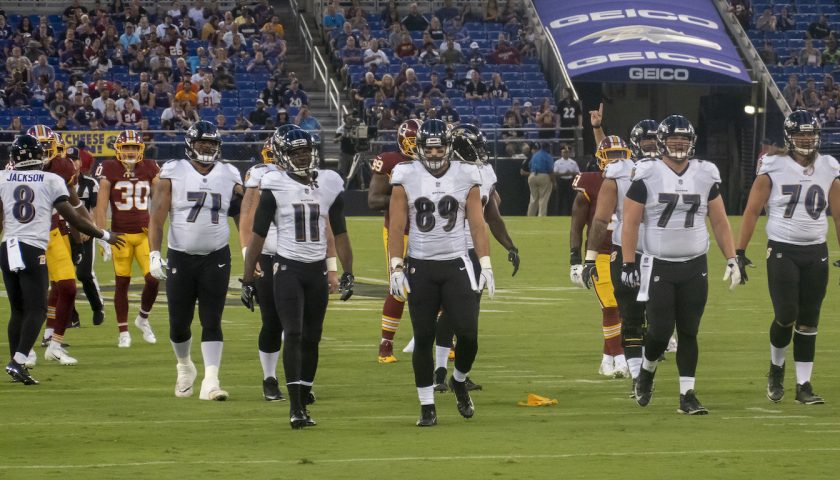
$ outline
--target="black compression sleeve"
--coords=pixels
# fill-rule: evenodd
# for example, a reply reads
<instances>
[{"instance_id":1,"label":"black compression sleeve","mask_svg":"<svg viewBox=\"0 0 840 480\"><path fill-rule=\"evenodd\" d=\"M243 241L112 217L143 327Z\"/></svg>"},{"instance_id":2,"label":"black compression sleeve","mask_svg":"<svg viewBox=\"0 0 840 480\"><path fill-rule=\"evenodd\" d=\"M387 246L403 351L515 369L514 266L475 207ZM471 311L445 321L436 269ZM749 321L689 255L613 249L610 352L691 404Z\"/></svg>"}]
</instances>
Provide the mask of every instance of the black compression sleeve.
<instances>
[{"instance_id":1,"label":"black compression sleeve","mask_svg":"<svg viewBox=\"0 0 840 480\"><path fill-rule=\"evenodd\" d=\"M716 183L711 187L708 197L708 201L711 201L720 196L720 192L719 185L720 184Z\"/></svg>"},{"instance_id":2,"label":"black compression sleeve","mask_svg":"<svg viewBox=\"0 0 840 480\"><path fill-rule=\"evenodd\" d=\"M632 182L630 187L627 192L626 197L631 199L641 204L645 204L647 200L647 190L646 186L642 180L637 180Z\"/></svg>"},{"instance_id":3,"label":"black compression sleeve","mask_svg":"<svg viewBox=\"0 0 840 480\"><path fill-rule=\"evenodd\" d=\"M329 217L333 233L335 236L347 232L345 216L344 215L344 207L343 194L341 192L335 199L329 210Z\"/></svg>"},{"instance_id":4,"label":"black compression sleeve","mask_svg":"<svg viewBox=\"0 0 840 480\"><path fill-rule=\"evenodd\" d=\"M266 237L271 224L274 219L277 206L275 198L273 194L270 190L262 190L259 203L256 211L252 231L256 234L262 237Z\"/></svg>"},{"instance_id":5,"label":"black compression sleeve","mask_svg":"<svg viewBox=\"0 0 840 480\"><path fill-rule=\"evenodd\" d=\"M234 193L231 198L231 200L228 209L228 216L232 217L236 217L240 214L242 198L244 198L239 194L235 192Z\"/></svg>"}]
</instances>

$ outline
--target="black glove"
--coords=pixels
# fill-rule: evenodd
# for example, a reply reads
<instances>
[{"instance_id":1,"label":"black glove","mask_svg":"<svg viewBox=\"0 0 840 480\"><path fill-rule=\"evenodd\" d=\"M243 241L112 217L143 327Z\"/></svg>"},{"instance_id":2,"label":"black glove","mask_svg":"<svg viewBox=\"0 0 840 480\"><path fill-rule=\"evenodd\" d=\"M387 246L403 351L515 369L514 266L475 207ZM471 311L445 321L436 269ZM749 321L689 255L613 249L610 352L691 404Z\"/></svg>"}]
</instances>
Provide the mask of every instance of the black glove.
<instances>
[{"instance_id":1,"label":"black glove","mask_svg":"<svg viewBox=\"0 0 840 480\"><path fill-rule=\"evenodd\" d=\"M736 257L741 276L741 284L745 284L748 280L748 276L746 271L746 267L755 267L750 259L745 256L745 250L736 250Z\"/></svg>"},{"instance_id":2,"label":"black glove","mask_svg":"<svg viewBox=\"0 0 840 480\"><path fill-rule=\"evenodd\" d=\"M640 276L639 272L635 263L622 263L622 269L621 278L622 284L628 288L634 289L639 287L640 280Z\"/></svg>"},{"instance_id":3,"label":"black glove","mask_svg":"<svg viewBox=\"0 0 840 480\"><path fill-rule=\"evenodd\" d=\"M342 294L340 298L342 301L346 301L353 295L354 279L354 275L349 272L344 272L341 277L339 283L339 293Z\"/></svg>"},{"instance_id":4,"label":"black glove","mask_svg":"<svg viewBox=\"0 0 840 480\"><path fill-rule=\"evenodd\" d=\"M255 305L259 304L258 297L254 281L247 282L240 279L240 283L242 284L241 293L241 301L245 307L253 312Z\"/></svg>"},{"instance_id":5,"label":"black glove","mask_svg":"<svg viewBox=\"0 0 840 480\"><path fill-rule=\"evenodd\" d=\"M75 265L79 265L82 263L84 254L84 246L75 243L71 243L71 248L72 260Z\"/></svg>"},{"instance_id":6,"label":"black glove","mask_svg":"<svg viewBox=\"0 0 840 480\"><path fill-rule=\"evenodd\" d=\"M587 289L594 287L595 282L599 281L596 265L594 260L587 260L584 264L583 269L581 273L581 278L583 282Z\"/></svg>"},{"instance_id":7,"label":"black glove","mask_svg":"<svg viewBox=\"0 0 840 480\"><path fill-rule=\"evenodd\" d=\"M513 266L513 271L512 276L515 276L518 271L520 264L519 250L515 247L508 250L508 260Z\"/></svg>"},{"instance_id":8,"label":"black glove","mask_svg":"<svg viewBox=\"0 0 840 480\"><path fill-rule=\"evenodd\" d=\"M570 265L579 265L583 263L583 260L581 256L580 249L572 249L570 253Z\"/></svg>"}]
</instances>

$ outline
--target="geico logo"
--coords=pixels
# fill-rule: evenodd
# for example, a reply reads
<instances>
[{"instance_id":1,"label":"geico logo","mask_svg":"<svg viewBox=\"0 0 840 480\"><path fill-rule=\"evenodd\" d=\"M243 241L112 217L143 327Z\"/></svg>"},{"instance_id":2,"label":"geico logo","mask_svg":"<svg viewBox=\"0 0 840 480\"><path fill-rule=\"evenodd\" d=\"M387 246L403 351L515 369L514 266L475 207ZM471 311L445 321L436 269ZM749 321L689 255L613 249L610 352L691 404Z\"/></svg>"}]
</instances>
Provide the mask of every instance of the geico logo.
<instances>
[{"instance_id":1,"label":"geico logo","mask_svg":"<svg viewBox=\"0 0 840 480\"><path fill-rule=\"evenodd\" d=\"M606 55L598 55L571 61L566 64L568 70L575 70L602 64L627 62L631 62L641 60L663 60L688 64L700 64L714 69L736 74L741 73L741 69L734 65L719 60L672 52L665 52L647 51L643 52L637 51L635 52L619 52Z\"/></svg>"},{"instance_id":2,"label":"geico logo","mask_svg":"<svg viewBox=\"0 0 840 480\"><path fill-rule=\"evenodd\" d=\"M639 18L662 21L670 21L681 22L714 30L720 29L716 21L690 15L657 10L639 9L626 9L624 10L609 10L569 16L555 20L550 23L550 28L558 29L591 21L602 21L628 18Z\"/></svg>"},{"instance_id":3,"label":"geico logo","mask_svg":"<svg viewBox=\"0 0 840 480\"><path fill-rule=\"evenodd\" d=\"M634 67L629 69L629 78L632 80L669 80L686 81L689 77L689 72L687 69L673 68L655 68L651 67L643 68Z\"/></svg>"}]
</instances>

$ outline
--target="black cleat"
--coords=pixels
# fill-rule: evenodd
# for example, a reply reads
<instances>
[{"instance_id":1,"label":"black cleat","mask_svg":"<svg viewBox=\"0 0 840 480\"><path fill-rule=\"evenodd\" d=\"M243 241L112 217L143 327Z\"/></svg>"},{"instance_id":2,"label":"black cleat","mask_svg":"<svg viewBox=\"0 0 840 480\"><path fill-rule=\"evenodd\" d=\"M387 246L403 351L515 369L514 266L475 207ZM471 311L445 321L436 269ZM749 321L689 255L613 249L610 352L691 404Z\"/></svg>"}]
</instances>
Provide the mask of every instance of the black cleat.
<instances>
[{"instance_id":1,"label":"black cleat","mask_svg":"<svg viewBox=\"0 0 840 480\"><path fill-rule=\"evenodd\" d=\"M263 380L263 389L264 399L270 402L281 401L285 400L279 387L277 379L273 376Z\"/></svg>"},{"instance_id":2,"label":"black cleat","mask_svg":"<svg viewBox=\"0 0 840 480\"><path fill-rule=\"evenodd\" d=\"M306 406L314 404L316 402L316 398L315 394L311 391L305 395L304 401L304 405Z\"/></svg>"},{"instance_id":3,"label":"black cleat","mask_svg":"<svg viewBox=\"0 0 840 480\"><path fill-rule=\"evenodd\" d=\"M74 308L72 312L71 317L68 324L67 324L66 328L78 328L81 326L80 317L77 310Z\"/></svg>"},{"instance_id":4,"label":"black cleat","mask_svg":"<svg viewBox=\"0 0 840 480\"><path fill-rule=\"evenodd\" d=\"M784 395L784 388L783 386L785 369L784 365L780 366L776 366L771 363L767 378L768 376L767 387L767 398L771 401L777 403L781 401Z\"/></svg>"},{"instance_id":5,"label":"black cleat","mask_svg":"<svg viewBox=\"0 0 840 480\"><path fill-rule=\"evenodd\" d=\"M317 425L317 423L310 415L309 411L305 409L305 426L308 427L313 427Z\"/></svg>"},{"instance_id":6,"label":"black cleat","mask_svg":"<svg viewBox=\"0 0 840 480\"><path fill-rule=\"evenodd\" d=\"M637 379L635 387L635 397L638 404L643 407L648 405L652 397L654 384L654 378L655 372L651 372L641 367L640 373Z\"/></svg>"},{"instance_id":7,"label":"black cleat","mask_svg":"<svg viewBox=\"0 0 840 480\"><path fill-rule=\"evenodd\" d=\"M709 413L707 409L702 406L696 396L694 390L688 390L685 395L680 395L680 406L677 412L689 415L706 415Z\"/></svg>"},{"instance_id":8,"label":"black cleat","mask_svg":"<svg viewBox=\"0 0 840 480\"><path fill-rule=\"evenodd\" d=\"M466 382L459 382L454 379L454 377L450 377L449 386L455 395L459 413L465 418L469 419L475 414L474 406L466 386Z\"/></svg>"},{"instance_id":9,"label":"black cleat","mask_svg":"<svg viewBox=\"0 0 840 480\"><path fill-rule=\"evenodd\" d=\"M6 372L10 375L14 382L19 382L25 385L36 385L40 383L30 375L28 369L23 365L19 364L12 359L5 367Z\"/></svg>"},{"instance_id":10,"label":"black cleat","mask_svg":"<svg viewBox=\"0 0 840 480\"><path fill-rule=\"evenodd\" d=\"M465 381L467 391L480 391L484 388L479 384L475 384L470 378L471 377L467 377Z\"/></svg>"},{"instance_id":11,"label":"black cleat","mask_svg":"<svg viewBox=\"0 0 840 480\"><path fill-rule=\"evenodd\" d=\"M631 390L628 396L632 399L636 399L636 388L638 381L638 377L632 379L631 388Z\"/></svg>"},{"instance_id":12,"label":"black cleat","mask_svg":"<svg viewBox=\"0 0 840 480\"><path fill-rule=\"evenodd\" d=\"M443 367L435 369L434 376L434 382L433 391L440 393L444 393L448 392L449 388L446 384L446 377L447 369Z\"/></svg>"},{"instance_id":13,"label":"black cleat","mask_svg":"<svg viewBox=\"0 0 840 480\"><path fill-rule=\"evenodd\" d=\"M293 410L290 414L290 425L292 429L303 429L306 425L307 421L306 418L306 414L304 410Z\"/></svg>"},{"instance_id":14,"label":"black cleat","mask_svg":"<svg viewBox=\"0 0 840 480\"><path fill-rule=\"evenodd\" d=\"M796 389L796 401L801 404L810 405L821 404L825 403L824 399L820 396L814 393L810 382L806 382L803 384L797 384Z\"/></svg>"},{"instance_id":15,"label":"black cleat","mask_svg":"<svg viewBox=\"0 0 840 480\"><path fill-rule=\"evenodd\" d=\"M429 427L437 425L437 418L435 404L429 405L421 405L421 417L417 420L416 425L420 427Z\"/></svg>"},{"instance_id":16,"label":"black cleat","mask_svg":"<svg viewBox=\"0 0 840 480\"><path fill-rule=\"evenodd\" d=\"M98 326L100 325L104 322L105 316L104 311L102 310L97 310L93 312L92 322L94 326Z\"/></svg>"}]
</instances>

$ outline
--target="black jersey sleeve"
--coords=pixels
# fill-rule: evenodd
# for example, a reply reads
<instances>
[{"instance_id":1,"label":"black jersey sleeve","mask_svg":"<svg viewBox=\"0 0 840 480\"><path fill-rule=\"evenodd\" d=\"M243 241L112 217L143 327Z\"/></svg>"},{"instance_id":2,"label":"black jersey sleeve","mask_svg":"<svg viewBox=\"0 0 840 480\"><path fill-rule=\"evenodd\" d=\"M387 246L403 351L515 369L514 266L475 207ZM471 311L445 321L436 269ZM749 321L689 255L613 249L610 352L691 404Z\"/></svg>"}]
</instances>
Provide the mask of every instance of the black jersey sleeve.
<instances>
[{"instance_id":1,"label":"black jersey sleeve","mask_svg":"<svg viewBox=\"0 0 840 480\"><path fill-rule=\"evenodd\" d=\"M256 211L252 231L256 234L262 237L266 237L271 224L274 218L277 206L274 194L269 190L262 190L259 203Z\"/></svg>"},{"instance_id":2,"label":"black jersey sleeve","mask_svg":"<svg viewBox=\"0 0 840 480\"><path fill-rule=\"evenodd\" d=\"M334 235L342 234L347 232L346 223L344 212L344 206L343 193L339 193L330 207L329 212L329 217L332 229Z\"/></svg>"},{"instance_id":3,"label":"black jersey sleeve","mask_svg":"<svg viewBox=\"0 0 840 480\"><path fill-rule=\"evenodd\" d=\"M642 180L637 180L632 182L630 187L627 192L626 196L631 199L641 204L645 204L647 200L647 190L646 186Z\"/></svg>"}]
</instances>

